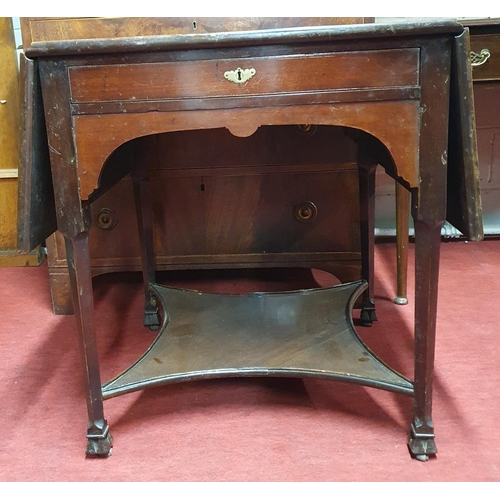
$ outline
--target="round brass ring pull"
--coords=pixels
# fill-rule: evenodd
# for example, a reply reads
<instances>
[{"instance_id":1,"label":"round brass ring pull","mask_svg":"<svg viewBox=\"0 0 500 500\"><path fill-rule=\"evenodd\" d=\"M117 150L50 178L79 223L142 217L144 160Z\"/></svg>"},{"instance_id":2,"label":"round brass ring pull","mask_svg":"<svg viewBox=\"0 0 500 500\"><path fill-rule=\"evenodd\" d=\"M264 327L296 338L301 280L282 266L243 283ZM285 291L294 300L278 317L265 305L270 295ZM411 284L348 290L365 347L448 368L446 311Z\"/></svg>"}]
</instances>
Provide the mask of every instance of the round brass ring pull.
<instances>
[{"instance_id":1,"label":"round brass ring pull","mask_svg":"<svg viewBox=\"0 0 500 500\"><path fill-rule=\"evenodd\" d=\"M316 125L306 124L299 124L301 125L296 125L295 130L299 135L304 136L313 136L316 131L317 127Z\"/></svg>"},{"instance_id":2,"label":"round brass ring pull","mask_svg":"<svg viewBox=\"0 0 500 500\"><path fill-rule=\"evenodd\" d=\"M314 203L310 202L311 201L307 201L301 203L294 208L294 215L297 220L301 222L306 222L311 220L315 218L317 214L317 208Z\"/></svg>"},{"instance_id":3,"label":"round brass ring pull","mask_svg":"<svg viewBox=\"0 0 500 500\"><path fill-rule=\"evenodd\" d=\"M114 212L106 208L102 208L98 213L96 218L97 226L104 230L111 230L116 226L117 222L117 218Z\"/></svg>"}]
</instances>

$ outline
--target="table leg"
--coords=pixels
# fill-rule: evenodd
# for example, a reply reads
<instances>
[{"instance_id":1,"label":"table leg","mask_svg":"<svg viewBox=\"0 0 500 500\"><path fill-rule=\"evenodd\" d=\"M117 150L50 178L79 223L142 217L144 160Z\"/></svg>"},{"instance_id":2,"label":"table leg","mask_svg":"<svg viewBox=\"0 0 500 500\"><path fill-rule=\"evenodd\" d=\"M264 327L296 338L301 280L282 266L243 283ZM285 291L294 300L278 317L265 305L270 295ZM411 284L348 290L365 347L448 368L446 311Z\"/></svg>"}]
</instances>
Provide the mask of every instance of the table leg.
<instances>
[{"instance_id":1,"label":"table leg","mask_svg":"<svg viewBox=\"0 0 500 500\"><path fill-rule=\"evenodd\" d=\"M158 330L160 326L160 319L156 299L151 290L151 285L155 283L154 241L153 240L153 216L151 202L150 183L146 172L142 169L137 169L132 172L136 210L138 225L142 267L145 298L144 326L148 326L152 330Z\"/></svg>"},{"instance_id":2,"label":"table leg","mask_svg":"<svg viewBox=\"0 0 500 500\"><path fill-rule=\"evenodd\" d=\"M39 64L39 68L47 130L58 227L65 239L68 268L72 292L74 313L77 327L84 374L84 386L88 412L87 439L86 453L90 456L105 457L111 453L112 439L107 422L104 417L102 392L94 320L93 294L88 235L91 224L89 202L82 202L80 195L76 152L70 102L69 73L64 60L57 58L45 60Z\"/></svg>"},{"instance_id":3,"label":"table leg","mask_svg":"<svg viewBox=\"0 0 500 500\"><path fill-rule=\"evenodd\" d=\"M415 250L416 256L415 281L416 285L415 308L415 340L414 415L409 440L410 451L418 460L427 460L429 455L437 453L434 437L434 428L432 418L432 392L434 365L438 283L439 260L442 223L415 220Z\"/></svg>"},{"instance_id":4,"label":"table leg","mask_svg":"<svg viewBox=\"0 0 500 500\"><path fill-rule=\"evenodd\" d=\"M88 456L109 456L111 452L112 439L107 422L104 417L103 402L95 330L93 318L94 308L88 239L88 232L86 231L71 237L65 236L67 259L73 297L74 310L80 342L80 349L84 370L84 382L88 413L87 445L86 452Z\"/></svg>"},{"instance_id":5,"label":"table leg","mask_svg":"<svg viewBox=\"0 0 500 500\"><path fill-rule=\"evenodd\" d=\"M410 192L400 184L396 182L396 231L397 263L397 293L394 302L399 305L405 305L408 303L407 294L407 278L408 256L409 226Z\"/></svg>"},{"instance_id":6,"label":"table leg","mask_svg":"<svg viewBox=\"0 0 500 500\"><path fill-rule=\"evenodd\" d=\"M436 325L441 231L446 215L447 166L450 65L450 58L451 45L446 40L434 40L422 45L421 58L428 61L422 68L422 93L420 105L419 184L412 192L412 213L415 230L415 291L414 366L414 411L408 443L411 454L419 460L426 460L437 452L432 417L432 396L436 331Z\"/></svg>"},{"instance_id":7,"label":"table leg","mask_svg":"<svg viewBox=\"0 0 500 500\"><path fill-rule=\"evenodd\" d=\"M373 321L377 320L374 301L374 231L375 209L375 178L377 163L364 153L360 150L358 157L359 187L360 207L360 226L362 279L368 281L368 288L363 294L362 298L361 313L361 324L365 326L371 326Z\"/></svg>"}]
</instances>

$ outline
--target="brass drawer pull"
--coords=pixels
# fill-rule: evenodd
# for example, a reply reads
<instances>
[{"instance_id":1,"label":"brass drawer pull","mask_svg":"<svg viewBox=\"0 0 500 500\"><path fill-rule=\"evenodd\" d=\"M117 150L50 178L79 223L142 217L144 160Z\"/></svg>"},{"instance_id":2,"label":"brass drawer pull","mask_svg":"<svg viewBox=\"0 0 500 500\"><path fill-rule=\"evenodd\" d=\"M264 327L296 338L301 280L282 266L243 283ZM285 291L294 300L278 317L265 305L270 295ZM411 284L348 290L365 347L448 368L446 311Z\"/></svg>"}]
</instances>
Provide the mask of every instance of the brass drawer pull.
<instances>
[{"instance_id":1,"label":"brass drawer pull","mask_svg":"<svg viewBox=\"0 0 500 500\"><path fill-rule=\"evenodd\" d=\"M299 204L294 208L294 215L297 220L301 222L306 222L311 220L315 218L317 214L317 208L314 203L310 202L311 201L307 201Z\"/></svg>"},{"instance_id":2,"label":"brass drawer pull","mask_svg":"<svg viewBox=\"0 0 500 500\"><path fill-rule=\"evenodd\" d=\"M116 226L117 222L117 217L115 213L111 210L106 208L102 208L98 213L96 217L96 222L98 227L104 230L111 230Z\"/></svg>"},{"instance_id":3,"label":"brass drawer pull","mask_svg":"<svg viewBox=\"0 0 500 500\"><path fill-rule=\"evenodd\" d=\"M299 124L301 125L296 125L295 129L298 134L302 136L313 136L316 131L317 127L316 125L304 124Z\"/></svg>"},{"instance_id":4,"label":"brass drawer pull","mask_svg":"<svg viewBox=\"0 0 500 500\"><path fill-rule=\"evenodd\" d=\"M256 74L256 70L254 68L246 69L237 68L236 70L226 71L223 76L228 80L234 83L241 84L249 80Z\"/></svg>"},{"instance_id":5,"label":"brass drawer pull","mask_svg":"<svg viewBox=\"0 0 500 500\"><path fill-rule=\"evenodd\" d=\"M491 54L489 50L487 49L482 49L479 54L471 51L470 58L471 62L471 66L475 67L480 66L486 63L486 61L490 58Z\"/></svg>"}]
</instances>

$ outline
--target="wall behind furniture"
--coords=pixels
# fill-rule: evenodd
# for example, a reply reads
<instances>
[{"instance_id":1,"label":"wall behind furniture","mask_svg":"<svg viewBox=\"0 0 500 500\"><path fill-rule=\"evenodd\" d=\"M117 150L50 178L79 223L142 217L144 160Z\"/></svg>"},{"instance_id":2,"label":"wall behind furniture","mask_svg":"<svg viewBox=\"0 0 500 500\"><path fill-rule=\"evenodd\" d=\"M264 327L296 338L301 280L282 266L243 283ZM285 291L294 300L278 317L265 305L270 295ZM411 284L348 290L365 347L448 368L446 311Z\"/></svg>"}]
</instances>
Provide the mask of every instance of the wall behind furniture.
<instances>
[{"instance_id":1,"label":"wall behind furniture","mask_svg":"<svg viewBox=\"0 0 500 500\"><path fill-rule=\"evenodd\" d=\"M21 45L22 47L22 42L21 33L20 22L19 17L13 17L12 20L14 32L15 42L17 49L18 55L20 54L22 50ZM19 61L19 56L18 59Z\"/></svg>"}]
</instances>

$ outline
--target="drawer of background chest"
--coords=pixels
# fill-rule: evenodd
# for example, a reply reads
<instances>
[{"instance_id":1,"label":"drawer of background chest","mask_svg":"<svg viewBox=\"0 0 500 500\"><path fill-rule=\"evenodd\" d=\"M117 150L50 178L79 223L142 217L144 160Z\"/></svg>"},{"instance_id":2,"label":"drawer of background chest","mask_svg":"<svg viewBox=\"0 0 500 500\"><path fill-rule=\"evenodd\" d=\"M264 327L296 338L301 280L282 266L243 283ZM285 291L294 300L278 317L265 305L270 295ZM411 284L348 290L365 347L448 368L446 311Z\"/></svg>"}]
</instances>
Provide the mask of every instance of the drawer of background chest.
<instances>
[{"instance_id":1,"label":"drawer of background chest","mask_svg":"<svg viewBox=\"0 0 500 500\"><path fill-rule=\"evenodd\" d=\"M477 66L473 66L473 78L475 81L494 80L500 79L500 34L495 34L491 35L471 35L471 48L473 60L480 55L482 50L485 49L489 51L490 56L486 58L483 56L477 63L481 63L485 58L485 62Z\"/></svg>"},{"instance_id":2,"label":"drawer of background chest","mask_svg":"<svg viewBox=\"0 0 500 500\"><path fill-rule=\"evenodd\" d=\"M152 62L90 66L77 66L69 68L72 103L144 101L214 98L286 93L335 91L349 89L391 88L419 85L419 50L414 47L388 50L344 52L322 54L203 60L179 62ZM229 80L231 73L236 81Z\"/></svg>"}]
</instances>

